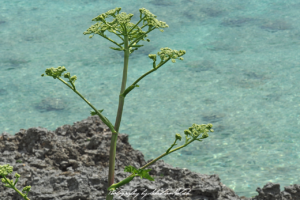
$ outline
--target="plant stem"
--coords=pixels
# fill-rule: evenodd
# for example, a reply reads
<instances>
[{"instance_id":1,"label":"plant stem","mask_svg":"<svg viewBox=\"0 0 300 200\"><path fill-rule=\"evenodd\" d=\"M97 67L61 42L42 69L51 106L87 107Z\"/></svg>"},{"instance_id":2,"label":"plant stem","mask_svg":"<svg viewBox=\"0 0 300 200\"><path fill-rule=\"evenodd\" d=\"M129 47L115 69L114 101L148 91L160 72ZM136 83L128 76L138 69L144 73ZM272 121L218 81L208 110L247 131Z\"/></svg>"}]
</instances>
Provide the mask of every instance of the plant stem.
<instances>
[{"instance_id":1,"label":"plant stem","mask_svg":"<svg viewBox=\"0 0 300 200\"><path fill-rule=\"evenodd\" d=\"M121 96L121 94L125 91L127 78L128 65L129 57L128 37L129 36L124 34L124 61L123 76L122 80L121 89L119 97L119 105L116 119L115 126L114 128L117 133L112 133L112 136L110 148L109 168L108 186L110 187L114 182L115 163L116 147L117 139L118 137L118 133L121 121L125 97ZM111 200L113 197L113 195L108 195L106 199ZM126 33L127 30L123 31Z\"/></svg>"},{"instance_id":2,"label":"plant stem","mask_svg":"<svg viewBox=\"0 0 300 200\"><path fill-rule=\"evenodd\" d=\"M13 189L19 194L26 200L31 200L26 196L25 198L25 194L24 194L18 190L15 186L16 185L13 185L9 182L5 176L2 177L6 180L6 184L7 182L11 187Z\"/></svg>"},{"instance_id":3,"label":"plant stem","mask_svg":"<svg viewBox=\"0 0 300 200\"><path fill-rule=\"evenodd\" d=\"M161 155L155 159L148 163L139 169L144 169L149 166L153 164L158 160L169 154L178 150L186 146L194 141L196 139L193 139L183 145L172 150L167 153L165 153ZM133 172L131 175L127 177L127 178L135 174Z\"/></svg>"},{"instance_id":4,"label":"plant stem","mask_svg":"<svg viewBox=\"0 0 300 200\"><path fill-rule=\"evenodd\" d=\"M112 132L113 133L117 132L115 131L113 126L110 121L105 118L101 113L102 112L100 112L88 101L76 90L75 86L71 81L72 86L71 86L62 79L63 78L57 77L58 79L70 88L77 94L91 107L92 107L97 114L104 123L109 127Z\"/></svg>"}]
</instances>

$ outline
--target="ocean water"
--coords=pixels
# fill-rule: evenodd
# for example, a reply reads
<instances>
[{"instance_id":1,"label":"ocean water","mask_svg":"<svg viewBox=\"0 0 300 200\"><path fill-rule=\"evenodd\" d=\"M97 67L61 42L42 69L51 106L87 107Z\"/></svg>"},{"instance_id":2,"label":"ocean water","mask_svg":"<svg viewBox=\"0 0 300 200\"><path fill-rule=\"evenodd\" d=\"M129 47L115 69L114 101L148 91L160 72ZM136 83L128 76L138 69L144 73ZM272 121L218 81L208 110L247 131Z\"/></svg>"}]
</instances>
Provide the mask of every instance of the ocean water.
<instances>
[{"instance_id":1,"label":"ocean water","mask_svg":"<svg viewBox=\"0 0 300 200\"><path fill-rule=\"evenodd\" d=\"M255 190L268 182L281 183L281 191L286 185L299 184L300 144L299 130L300 126L300 90L299 85L300 45L300 5L297 1L267 0L240 1L236 0L156 0L148 1L124 0L100 1L78 0L50 1L32 1L1 0L0 12L0 133L5 132L13 135L21 129L40 126L52 130L65 124L72 124L87 118L92 109L75 93L60 81L51 77L41 77L47 68L65 66L68 72L78 77L75 84L78 91L98 109L104 109L103 113L114 125L116 116L123 69L123 52L115 51L109 48L118 46L96 34L92 39L82 33L95 23L91 21L94 17L120 6L123 12L135 14L130 22L136 23L139 19L139 8L145 8L157 16L158 20L166 22L169 26L163 33L156 29L148 34L149 42L139 42L145 45L130 55L127 82L127 87L145 73L152 69L152 60L148 58L148 54L155 54L163 47L179 50L186 50L183 61L169 62L139 82L140 87L133 90L126 96L121 124L119 132L128 134L130 144L144 154L146 160L156 158L166 151L174 141L176 133L181 133L183 139L178 145L185 143L183 131L194 124L203 124L212 123L214 132L201 142L196 141L184 148L162 159L175 167L186 168L202 174L218 174L224 184L232 189L240 196L250 197L256 195ZM117 42L121 41L118 37L107 31L106 35ZM107 21L113 21L111 16Z\"/></svg>"}]
</instances>

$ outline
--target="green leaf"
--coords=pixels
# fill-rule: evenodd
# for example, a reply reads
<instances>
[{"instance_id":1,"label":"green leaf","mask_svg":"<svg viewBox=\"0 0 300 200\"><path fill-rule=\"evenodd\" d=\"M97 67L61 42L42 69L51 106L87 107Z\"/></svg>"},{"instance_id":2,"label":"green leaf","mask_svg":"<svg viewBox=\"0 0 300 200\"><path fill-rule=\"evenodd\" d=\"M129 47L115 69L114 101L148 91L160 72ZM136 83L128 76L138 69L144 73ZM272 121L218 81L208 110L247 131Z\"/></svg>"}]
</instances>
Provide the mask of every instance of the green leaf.
<instances>
[{"instance_id":1,"label":"green leaf","mask_svg":"<svg viewBox=\"0 0 300 200\"><path fill-rule=\"evenodd\" d=\"M108 47L114 50L123 51L125 50L122 48Z\"/></svg>"},{"instance_id":2,"label":"green leaf","mask_svg":"<svg viewBox=\"0 0 300 200\"><path fill-rule=\"evenodd\" d=\"M90 114L93 116L98 114L94 111L91 111ZM98 110L101 114L104 109L100 110Z\"/></svg>"},{"instance_id":3,"label":"green leaf","mask_svg":"<svg viewBox=\"0 0 300 200\"><path fill-rule=\"evenodd\" d=\"M139 175L141 178L145 178L151 181L155 181L154 180L148 173L150 170L151 172L151 169L143 170L145 169L142 169L138 170Z\"/></svg>"},{"instance_id":4,"label":"green leaf","mask_svg":"<svg viewBox=\"0 0 300 200\"><path fill-rule=\"evenodd\" d=\"M134 167L130 165L128 166L126 166L124 170L126 172L135 173L135 174L140 176L141 178L145 178L151 181L154 181L154 179L147 173L152 170L150 169L140 169L138 170Z\"/></svg>"},{"instance_id":5,"label":"green leaf","mask_svg":"<svg viewBox=\"0 0 300 200\"><path fill-rule=\"evenodd\" d=\"M113 191L117 188L130 182L134 177L138 175L142 178L145 178L151 181L154 181L154 178L153 178L147 173L152 170L150 169L145 169L147 170L141 169L137 170L136 168L130 165L125 167L124 172L127 172L134 173L134 176L128 177L125 179L115 184L111 185L108 189L109 191Z\"/></svg>"},{"instance_id":6,"label":"green leaf","mask_svg":"<svg viewBox=\"0 0 300 200\"><path fill-rule=\"evenodd\" d=\"M132 47L141 47L145 45L131 45L133 46L129 46Z\"/></svg>"},{"instance_id":7,"label":"green leaf","mask_svg":"<svg viewBox=\"0 0 300 200\"><path fill-rule=\"evenodd\" d=\"M138 173L138 170L134 167L130 165L128 166L126 166L124 170L124 172L134 173Z\"/></svg>"}]
</instances>

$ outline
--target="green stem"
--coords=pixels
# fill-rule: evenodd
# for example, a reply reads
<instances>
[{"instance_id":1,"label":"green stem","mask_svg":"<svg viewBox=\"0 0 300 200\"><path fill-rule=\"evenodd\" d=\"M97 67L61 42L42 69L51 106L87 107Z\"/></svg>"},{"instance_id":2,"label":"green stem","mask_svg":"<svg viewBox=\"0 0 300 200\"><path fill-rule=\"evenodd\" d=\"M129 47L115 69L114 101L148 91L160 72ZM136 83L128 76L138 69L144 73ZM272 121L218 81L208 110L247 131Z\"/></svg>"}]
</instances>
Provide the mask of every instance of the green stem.
<instances>
[{"instance_id":1,"label":"green stem","mask_svg":"<svg viewBox=\"0 0 300 200\"><path fill-rule=\"evenodd\" d=\"M155 71L159 68L164 64L170 60L171 58L166 59L168 60L162 61L156 66L157 67L149 71L137 79L132 85L135 85L142 79L146 76L154 71Z\"/></svg>"},{"instance_id":2,"label":"green stem","mask_svg":"<svg viewBox=\"0 0 300 200\"><path fill-rule=\"evenodd\" d=\"M115 129L116 133L112 133L112 137L110 149L109 168L108 186L111 186L114 182L115 163L116 147L117 140L118 136L118 133L121 121L124 103L125 98L121 94L125 91L127 78L128 65L129 57L128 37L128 36L129 35L124 35L124 61L123 76L119 98L119 104L115 125ZM111 200L113 197L113 195L107 195L107 200ZM127 30L123 31L126 33Z\"/></svg>"},{"instance_id":3,"label":"green stem","mask_svg":"<svg viewBox=\"0 0 300 200\"><path fill-rule=\"evenodd\" d=\"M72 86L71 86L62 79L59 77L57 77L57 78L69 87L84 100L89 106L93 108L102 121L109 127L112 132L112 133L116 133L116 131L110 121L99 112L91 103L87 100L76 90L75 86L71 81Z\"/></svg>"},{"instance_id":4,"label":"green stem","mask_svg":"<svg viewBox=\"0 0 300 200\"><path fill-rule=\"evenodd\" d=\"M165 153L156 158L139 169L144 169L149 166L153 164L158 160L169 154L178 150L186 146L195 140L197 138L192 139L192 140L177 148L173 149L174 150L167 152L169 153ZM131 175L126 178L126 179L134 175L134 173L131 174Z\"/></svg>"},{"instance_id":5,"label":"green stem","mask_svg":"<svg viewBox=\"0 0 300 200\"><path fill-rule=\"evenodd\" d=\"M18 193L26 200L31 200L27 197L28 196L24 194L18 190L15 186L16 185L12 185L10 182L10 180L9 182L5 176L1 176L6 180L6 184L7 182L11 187L12 188ZM27 193L28 195L28 192Z\"/></svg>"},{"instance_id":6,"label":"green stem","mask_svg":"<svg viewBox=\"0 0 300 200\"><path fill-rule=\"evenodd\" d=\"M132 84L128 87L125 91L128 89L130 90L125 93L123 93L119 96L123 96L125 98L128 93L135 88L135 85L142 79L146 76L155 71L168 61L171 59L169 57L166 61L162 61L153 69L149 71L140 77Z\"/></svg>"}]
</instances>

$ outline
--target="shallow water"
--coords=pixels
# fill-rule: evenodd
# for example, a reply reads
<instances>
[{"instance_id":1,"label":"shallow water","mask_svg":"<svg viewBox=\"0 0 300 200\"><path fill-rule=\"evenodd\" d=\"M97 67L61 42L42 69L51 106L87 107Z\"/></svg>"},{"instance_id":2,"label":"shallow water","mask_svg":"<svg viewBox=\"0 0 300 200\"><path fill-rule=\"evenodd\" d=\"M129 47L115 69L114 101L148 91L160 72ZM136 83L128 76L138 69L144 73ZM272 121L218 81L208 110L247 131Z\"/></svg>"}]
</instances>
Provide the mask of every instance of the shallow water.
<instances>
[{"instance_id":1,"label":"shallow water","mask_svg":"<svg viewBox=\"0 0 300 200\"><path fill-rule=\"evenodd\" d=\"M212 123L215 131L201 142L195 142L183 149L163 159L175 167L185 168L204 174L218 174L224 184L231 188L240 196L250 197L256 195L255 189L264 185L269 181L281 184L281 191L286 186L299 183L299 127L300 119L299 74L299 45L300 41L299 20L299 12L300 4L295 1L271 0L252 1L248 3L230 0L214 1L179 0L169 1L147 1L119 0L98 2L83 0L42 2L34 0L29 2L3 0L0 9L0 132L7 132L13 135L21 129L40 126L52 130L65 124L72 124L88 117L91 109L79 96L58 80L50 77L40 77L46 68L64 66L70 74L78 76L75 84L78 91L98 109L104 109L103 114L114 124L117 110L123 67L123 53L108 48L117 46L97 35L90 39L82 33L93 24L92 19L100 14L117 7L122 7L122 12L135 14L130 22L136 23L139 19L139 8L144 7L157 16L158 20L166 22L169 26L163 33L156 29L147 35L151 42L141 42L144 46L130 55L128 74L127 87L142 75L152 69L152 62L147 55L156 53L163 47L179 50L186 50L183 61L169 62L139 82L140 87L136 88L126 96L120 132L128 134L130 145L143 152L146 160L157 157L167 150L174 141L176 132L184 136L183 131L194 123L203 124ZM107 36L120 43L118 37L106 31Z\"/></svg>"}]
</instances>

